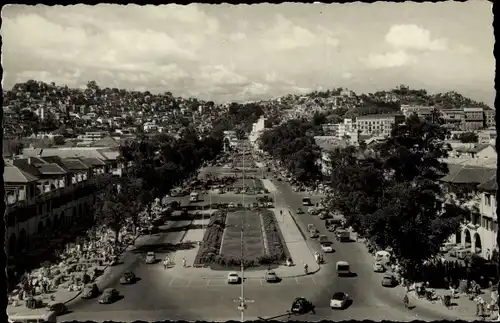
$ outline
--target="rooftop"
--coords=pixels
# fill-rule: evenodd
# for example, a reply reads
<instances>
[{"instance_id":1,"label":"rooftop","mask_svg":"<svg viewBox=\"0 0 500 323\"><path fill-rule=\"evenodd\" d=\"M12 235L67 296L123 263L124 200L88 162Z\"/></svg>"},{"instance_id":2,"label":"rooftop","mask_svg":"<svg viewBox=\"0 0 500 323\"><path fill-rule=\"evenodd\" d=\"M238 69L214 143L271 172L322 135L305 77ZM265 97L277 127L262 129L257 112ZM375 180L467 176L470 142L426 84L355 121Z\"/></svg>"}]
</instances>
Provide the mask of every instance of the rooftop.
<instances>
[{"instance_id":1,"label":"rooftop","mask_svg":"<svg viewBox=\"0 0 500 323\"><path fill-rule=\"evenodd\" d=\"M378 119L392 119L398 117L404 117L404 115L402 114L368 114L370 115L366 115L357 117L357 120L361 120Z\"/></svg>"},{"instance_id":2,"label":"rooftop","mask_svg":"<svg viewBox=\"0 0 500 323\"><path fill-rule=\"evenodd\" d=\"M3 179L5 183L28 183L37 181L39 179L34 176L28 173L23 171L17 167L13 165L5 164L4 170Z\"/></svg>"},{"instance_id":3,"label":"rooftop","mask_svg":"<svg viewBox=\"0 0 500 323\"><path fill-rule=\"evenodd\" d=\"M498 187L498 186L496 178L496 173L493 178L484 183L480 184L478 187L478 189L485 191L497 191Z\"/></svg>"},{"instance_id":4,"label":"rooftop","mask_svg":"<svg viewBox=\"0 0 500 323\"><path fill-rule=\"evenodd\" d=\"M451 183L462 184L470 183L473 184L480 184L484 183L488 181L496 176L496 169L475 166L463 165L459 165L449 164L449 173L440 180L442 181Z\"/></svg>"}]
</instances>

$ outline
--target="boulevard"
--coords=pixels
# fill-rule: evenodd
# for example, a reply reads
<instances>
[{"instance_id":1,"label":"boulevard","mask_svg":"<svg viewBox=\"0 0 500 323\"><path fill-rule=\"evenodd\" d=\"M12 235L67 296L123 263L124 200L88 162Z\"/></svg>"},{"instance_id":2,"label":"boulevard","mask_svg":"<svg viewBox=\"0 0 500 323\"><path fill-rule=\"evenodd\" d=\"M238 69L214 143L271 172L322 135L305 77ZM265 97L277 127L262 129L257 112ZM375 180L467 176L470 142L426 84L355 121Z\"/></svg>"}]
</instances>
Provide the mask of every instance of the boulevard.
<instances>
[{"instance_id":1,"label":"boulevard","mask_svg":"<svg viewBox=\"0 0 500 323\"><path fill-rule=\"evenodd\" d=\"M244 283L245 298L252 300L245 311L245 320L270 319L286 321L291 320L305 321L326 319L331 320L365 319L406 321L413 320L432 320L443 319L443 314L417 307L412 310L405 309L402 302L402 288L387 289L381 286L381 274L374 273L372 269L373 260L361 244L355 242L345 243L336 242L333 235L324 228L324 222L317 217L306 214L295 214L298 208L304 209L300 200L306 193L295 193L287 182L271 181L277 190L267 194L275 199L275 207L291 211L302 231L307 232L307 224L312 223L334 243L335 253L325 255L325 262L318 273L302 277L286 278L275 284L266 283L263 279L247 278ZM87 300L78 299L67 305L71 312L60 317L61 321L80 320L104 321L109 320L129 321L142 320L203 320L218 321L237 320L241 317L235 301L240 295L241 285L228 285L223 272L214 278L173 275L173 268L164 269L161 261L167 253L172 255L176 250L196 248L194 244L183 240L190 223L190 219L176 220L172 217L171 223L166 223L159 234L148 236L123 256L123 263L113 268L112 272L99 287L103 289L111 287L118 289L123 298L112 304L102 306L95 299ZM293 299L300 296L305 297L315 305L315 314L288 315ZM242 203L242 194L202 195L199 205L223 202ZM348 294L353 303L343 310L332 310L329 306L329 299L337 290ZM341 260L348 261L356 277L336 277L335 263ZM120 285L119 278L127 269L133 271L140 280L132 285ZM146 264L143 257L147 251L155 251L160 263ZM215 174L227 173L227 169L210 167L199 172L201 177L208 172ZM306 239L311 251L320 251L320 247L316 240ZM188 205L188 197L167 198L178 201L183 205ZM256 196L245 196L245 203L252 203ZM315 204L322 196L309 196ZM260 169L260 174L270 178L265 169ZM176 256L175 266L182 266Z\"/></svg>"}]
</instances>

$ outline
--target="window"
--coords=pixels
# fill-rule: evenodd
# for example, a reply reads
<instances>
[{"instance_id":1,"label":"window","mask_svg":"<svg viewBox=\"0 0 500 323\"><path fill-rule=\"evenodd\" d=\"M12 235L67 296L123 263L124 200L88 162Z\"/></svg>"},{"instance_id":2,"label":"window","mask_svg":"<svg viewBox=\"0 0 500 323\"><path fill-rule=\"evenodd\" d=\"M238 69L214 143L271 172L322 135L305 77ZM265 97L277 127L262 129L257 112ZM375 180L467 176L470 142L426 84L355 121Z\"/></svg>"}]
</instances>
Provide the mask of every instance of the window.
<instances>
[{"instance_id":1,"label":"window","mask_svg":"<svg viewBox=\"0 0 500 323\"><path fill-rule=\"evenodd\" d=\"M498 228L498 224L496 220L493 221L492 230L495 232L497 232Z\"/></svg>"},{"instance_id":2,"label":"window","mask_svg":"<svg viewBox=\"0 0 500 323\"><path fill-rule=\"evenodd\" d=\"M491 206L491 195L486 193L485 196L485 203L487 206Z\"/></svg>"}]
</instances>

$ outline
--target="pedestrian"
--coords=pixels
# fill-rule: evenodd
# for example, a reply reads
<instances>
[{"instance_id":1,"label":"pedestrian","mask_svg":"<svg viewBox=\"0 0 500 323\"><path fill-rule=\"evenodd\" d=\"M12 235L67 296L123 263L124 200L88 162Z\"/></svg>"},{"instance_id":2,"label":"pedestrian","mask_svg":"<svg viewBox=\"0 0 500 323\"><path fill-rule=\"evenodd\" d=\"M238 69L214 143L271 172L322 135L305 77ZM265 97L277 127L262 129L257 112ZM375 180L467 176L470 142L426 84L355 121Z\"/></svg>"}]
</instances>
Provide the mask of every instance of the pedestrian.
<instances>
[{"instance_id":1,"label":"pedestrian","mask_svg":"<svg viewBox=\"0 0 500 323\"><path fill-rule=\"evenodd\" d=\"M185 269L186 265L186 259L184 256L182 259L183 266Z\"/></svg>"},{"instance_id":2,"label":"pedestrian","mask_svg":"<svg viewBox=\"0 0 500 323\"><path fill-rule=\"evenodd\" d=\"M409 298L407 293L406 292L403 299L404 307L407 309L409 309Z\"/></svg>"},{"instance_id":3,"label":"pedestrian","mask_svg":"<svg viewBox=\"0 0 500 323\"><path fill-rule=\"evenodd\" d=\"M479 297L479 308L480 316L484 317L485 313L485 302L483 298L481 297Z\"/></svg>"}]
</instances>

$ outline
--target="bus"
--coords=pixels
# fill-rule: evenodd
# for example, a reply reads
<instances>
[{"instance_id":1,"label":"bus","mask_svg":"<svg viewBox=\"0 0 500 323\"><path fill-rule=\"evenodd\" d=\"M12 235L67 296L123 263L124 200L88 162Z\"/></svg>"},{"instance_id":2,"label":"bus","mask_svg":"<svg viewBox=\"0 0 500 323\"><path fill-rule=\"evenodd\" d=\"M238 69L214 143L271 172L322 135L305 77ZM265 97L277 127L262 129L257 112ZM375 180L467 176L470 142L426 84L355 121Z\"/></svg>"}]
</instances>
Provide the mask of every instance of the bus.
<instances>
[{"instance_id":1,"label":"bus","mask_svg":"<svg viewBox=\"0 0 500 323\"><path fill-rule=\"evenodd\" d=\"M199 193L195 192L191 192L190 195L190 202L197 202L199 198Z\"/></svg>"},{"instance_id":2,"label":"bus","mask_svg":"<svg viewBox=\"0 0 500 323\"><path fill-rule=\"evenodd\" d=\"M45 311L43 312L34 313L26 314L19 314L9 315L8 318L8 322L11 323L56 323L57 321L57 316L55 312L51 311Z\"/></svg>"}]
</instances>

